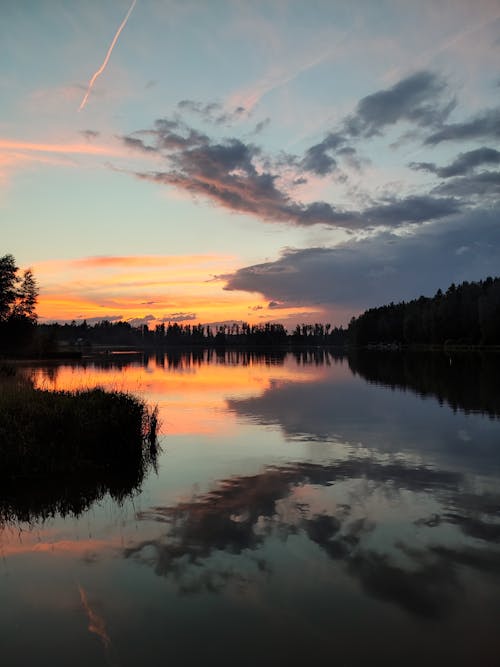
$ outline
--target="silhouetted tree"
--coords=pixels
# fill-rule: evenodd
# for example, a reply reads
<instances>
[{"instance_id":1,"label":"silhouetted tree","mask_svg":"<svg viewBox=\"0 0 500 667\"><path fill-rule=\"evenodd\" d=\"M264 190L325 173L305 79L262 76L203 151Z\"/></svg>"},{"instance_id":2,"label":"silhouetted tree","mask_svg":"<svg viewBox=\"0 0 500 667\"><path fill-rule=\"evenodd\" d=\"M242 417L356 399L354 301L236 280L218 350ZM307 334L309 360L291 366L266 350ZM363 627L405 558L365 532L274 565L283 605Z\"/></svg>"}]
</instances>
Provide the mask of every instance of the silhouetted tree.
<instances>
[{"instance_id":1,"label":"silhouetted tree","mask_svg":"<svg viewBox=\"0 0 500 667\"><path fill-rule=\"evenodd\" d=\"M10 254L0 257L0 322L8 319L12 313L13 308L17 297L17 293L18 275L17 277L18 268L15 263L15 258Z\"/></svg>"},{"instance_id":2,"label":"silhouetted tree","mask_svg":"<svg viewBox=\"0 0 500 667\"><path fill-rule=\"evenodd\" d=\"M357 345L378 344L442 344L447 343L470 344L500 344L500 278L490 278L477 282L465 282L459 285L451 284L444 294L440 288L432 298L420 297L407 303L391 304L367 310L358 317L351 320L348 330L349 343Z\"/></svg>"},{"instance_id":3,"label":"silhouetted tree","mask_svg":"<svg viewBox=\"0 0 500 667\"><path fill-rule=\"evenodd\" d=\"M35 310L39 292L37 284L31 269L26 269L23 274L20 285L17 292L16 302L14 308L14 313L16 316L26 318L32 322L36 322L37 316Z\"/></svg>"},{"instance_id":4,"label":"silhouetted tree","mask_svg":"<svg viewBox=\"0 0 500 667\"><path fill-rule=\"evenodd\" d=\"M11 350L23 348L31 341L35 328L37 318L35 309L37 301L38 289L33 273L30 269L25 270L22 277L18 277L18 268L12 255L8 254L0 258L0 348Z\"/></svg>"}]
</instances>

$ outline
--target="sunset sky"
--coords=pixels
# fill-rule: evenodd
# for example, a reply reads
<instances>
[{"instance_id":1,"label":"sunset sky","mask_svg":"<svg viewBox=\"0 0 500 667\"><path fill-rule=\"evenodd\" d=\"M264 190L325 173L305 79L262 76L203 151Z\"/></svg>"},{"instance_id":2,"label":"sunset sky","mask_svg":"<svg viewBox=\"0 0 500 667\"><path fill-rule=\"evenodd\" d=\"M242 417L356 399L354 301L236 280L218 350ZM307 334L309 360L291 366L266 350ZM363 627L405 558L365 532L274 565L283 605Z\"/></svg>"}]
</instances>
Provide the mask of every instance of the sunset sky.
<instances>
[{"instance_id":1,"label":"sunset sky","mask_svg":"<svg viewBox=\"0 0 500 667\"><path fill-rule=\"evenodd\" d=\"M125 319L133 323L246 321L323 322L342 324L366 307L434 293L452 283L500 274L500 0L408 0L343 2L335 0L135 0L11 0L2 0L0 7L0 219L3 254L12 253L21 267L32 267L41 286L39 321Z\"/></svg>"}]
</instances>

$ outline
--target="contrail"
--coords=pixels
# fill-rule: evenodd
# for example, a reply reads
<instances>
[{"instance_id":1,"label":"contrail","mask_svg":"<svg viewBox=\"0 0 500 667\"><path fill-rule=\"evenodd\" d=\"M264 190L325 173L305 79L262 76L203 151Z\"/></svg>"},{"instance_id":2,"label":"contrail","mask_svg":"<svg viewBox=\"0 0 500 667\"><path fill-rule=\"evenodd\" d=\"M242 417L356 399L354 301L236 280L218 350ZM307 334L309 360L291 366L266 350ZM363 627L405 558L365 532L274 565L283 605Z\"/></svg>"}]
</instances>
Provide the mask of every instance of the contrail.
<instances>
[{"instance_id":1,"label":"contrail","mask_svg":"<svg viewBox=\"0 0 500 667\"><path fill-rule=\"evenodd\" d=\"M106 67L112 52L121 32L125 26L136 4L137 0L133 0L133 1L124 19L120 25L111 43L104 60L100 67L94 74L89 82L87 90L78 110L81 111L84 107L87 101L92 88L97 78L102 74Z\"/></svg>"}]
</instances>

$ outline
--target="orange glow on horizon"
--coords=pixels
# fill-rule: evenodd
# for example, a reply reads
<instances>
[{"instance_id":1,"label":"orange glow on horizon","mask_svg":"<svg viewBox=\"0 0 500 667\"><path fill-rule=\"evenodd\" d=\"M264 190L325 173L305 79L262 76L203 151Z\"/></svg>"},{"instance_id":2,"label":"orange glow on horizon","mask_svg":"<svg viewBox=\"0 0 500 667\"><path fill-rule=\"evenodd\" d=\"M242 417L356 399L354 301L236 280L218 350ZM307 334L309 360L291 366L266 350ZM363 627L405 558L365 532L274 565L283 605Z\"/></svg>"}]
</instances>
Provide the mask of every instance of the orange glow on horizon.
<instances>
[{"instance_id":1,"label":"orange glow on horizon","mask_svg":"<svg viewBox=\"0 0 500 667\"><path fill-rule=\"evenodd\" d=\"M36 263L32 267L41 289L37 311L41 321L102 320L147 321L151 327L163 322L176 321L180 323L199 324L226 321L244 321L252 324L311 312L308 307L294 307L271 311L262 296L238 291L224 291L224 279L216 277L238 270L238 257L220 254L192 255L97 256L63 260L53 260Z\"/></svg>"}]
</instances>

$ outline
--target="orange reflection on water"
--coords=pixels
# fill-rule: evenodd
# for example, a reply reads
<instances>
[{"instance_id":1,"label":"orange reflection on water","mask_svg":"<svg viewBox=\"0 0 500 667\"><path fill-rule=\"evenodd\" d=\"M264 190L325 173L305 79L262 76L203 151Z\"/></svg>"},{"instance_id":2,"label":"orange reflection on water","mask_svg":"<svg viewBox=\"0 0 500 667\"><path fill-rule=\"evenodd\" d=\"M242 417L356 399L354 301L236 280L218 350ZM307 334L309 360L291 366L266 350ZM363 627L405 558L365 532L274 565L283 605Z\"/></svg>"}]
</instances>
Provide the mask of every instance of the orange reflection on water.
<instances>
[{"instance_id":1,"label":"orange reflection on water","mask_svg":"<svg viewBox=\"0 0 500 667\"><path fill-rule=\"evenodd\" d=\"M89 632L97 635L103 644L106 651L110 649L111 645L111 641L107 632L105 622L102 616L95 611L90 605L85 591L80 584L78 587L82 605L88 618L88 628Z\"/></svg>"},{"instance_id":2,"label":"orange reflection on water","mask_svg":"<svg viewBox=\"0 0 500 667\"><path fill-rule=\"evenodd\" d=\"M251 360L245 365L194 360L180 357L174 366L169 366L167 361L149 359L147 363L133 362L120 368L112 367L112 354L109 368L90 363L87 367L66 365L55 368L52 374L40 368L36 373L35 380L38 387L53 390L69 390L88 389L98 386L110 390L130 392L141 397L150 405L158 405L160 416L160 432L171 434L200 434L231 433L234 428L234 416L227 411L227 399L237 397L248 397L262 394L267 389L279 382L310 382L317 379L324 373L324 369L313 366L299 369L293 361L277 365Z\"/></svg>"},{"instance_id":3,"label":"orange reflection on water","mask_svg":"<svg viewBox=\"0 0 500 667\"><path fill-rule=\"evenodd\" d=\"M50 534L43 530L39 533L25 533L21 540L18 533L5 529L0 529L0 554L3 558L34 553L62 556L70 555L85 558L108 549L118 549L122 544L118 537L104 540L90 538L73 540L65 539L50 541Z\"/></svg>"}]
</instances>

